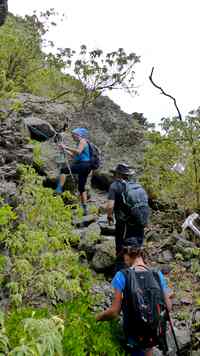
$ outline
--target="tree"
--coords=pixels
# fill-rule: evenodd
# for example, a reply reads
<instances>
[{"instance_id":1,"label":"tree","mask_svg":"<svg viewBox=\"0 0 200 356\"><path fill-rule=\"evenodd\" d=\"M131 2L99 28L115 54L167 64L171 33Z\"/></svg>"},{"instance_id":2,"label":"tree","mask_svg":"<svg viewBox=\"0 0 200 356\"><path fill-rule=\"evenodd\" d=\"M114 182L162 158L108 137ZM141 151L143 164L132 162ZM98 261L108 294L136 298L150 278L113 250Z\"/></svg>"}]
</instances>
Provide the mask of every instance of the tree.
<instances>
[{"instance_id":1,"label":"tree","mask_svg":"<svg viewBox=\"0 0 200 356\"><path fill-rule=\"evenodd\" d=\"M166 199L175 200L183 206L200 209L200 124L200 109L189 113L189 115L182 121L178 118L168 119L170 118L163 118L161 125L163 132L162 134L155 132L148 134L148 137L150 144L145 154L145 166L143 180L146 185L150 187L152 191ZM180 163L184 169L184 172L180 173L173 168L176 163Z\"/></svg>"},{"instance_id":2,"label":"tree","mask_svg":"<svg viewBox=\"0 0 200 356\"><path fill-rule=\"evenodd\" d=\"M55 19L58 15L52 8L44 13L37 14L35 11L31 16L26 15L24 18L17 16L9 15L5 24L0 30L0 63L1 69L0 78L2 85L0 95L1 98L11 98L15 97L16 93L25 92L47 97L51 101L59 100L60 102L70 104L76 110L83 110L95 100L96 98L107 90L115 90L123 89L127 91L131 94L135 93L134 80L134 68L136 63L139 62L139 57L134 53L127 53L121 48L115 51L104 54L102 50L98 49L89 51L85 45L81 46L80 53L70 48L60 48L56 50L53 41L47 41L47 34L51 26L57 25ZM48 47L48 50L43 50Z\"/></svg>"},{"instance_id":3,"label":"tree","mask_svg":"<svg viewBox=\"0 0 200 356\"><path fill-rule=\"evenodd\" d=\"M66 72L72 73L79 81L80 85L78 89L77 93L82 99L81 109L84 110L86 106L93 102L96 98L107 90L125 90L132 94L136 92L134 84L134 76L135 72L134 70L135 64L139 62L140 58L134 53L126 53L124 49L120 48L116 51L105 53L100 49L96 49L91 51L88 50L86 45L82 45L79 53L69 48L59 49L57 56L58 61L64 65L62 69Z\"/></svg>"}]
</instances>

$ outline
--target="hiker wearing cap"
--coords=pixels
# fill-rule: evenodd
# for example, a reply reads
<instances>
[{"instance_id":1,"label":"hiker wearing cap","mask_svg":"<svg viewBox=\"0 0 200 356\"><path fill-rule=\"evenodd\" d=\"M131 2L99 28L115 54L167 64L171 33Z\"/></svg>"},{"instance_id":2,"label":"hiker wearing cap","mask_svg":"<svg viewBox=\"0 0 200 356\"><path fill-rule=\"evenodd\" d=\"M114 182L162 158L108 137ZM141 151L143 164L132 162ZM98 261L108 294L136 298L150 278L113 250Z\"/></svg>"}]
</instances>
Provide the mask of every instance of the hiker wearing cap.
<instances>
[{"instance_id":1,"label":"hiker wearing cap","mask_svg":"<svg viewBox=\"0 0 200 356\"><path fill-rule=\"evenodd\" d=\"M118 164L115 169L111 170L114 175L114 181L111 185L109 190L107 206L107 216L109 224L112 224L114 220L113 217L113 212L115 217L116 223L116 231L115 235L116 245L116 252L118 256L120 255L124 242L127 238L131 238L132 240L137 242L139 247L143 244L144 234L144 227L147 223L148 215L149 211L148 202L148 198L146 193L142 187L137 183L135 177L134 179L135 172L129 168L128 164Z\"/></svg>"},{"instance_id":2,"label":"hiker wearing cap","mask_svg":"<svg viewBox=\"0 0 200 356\"><path fill-rule=\"evenodd\" d=\"M77 144L77 148L73 148L66 146L63 147L72 158L72 164L61 169L61 173L58 184L56 190L57 193L62 193L66 178L66 174L70 174L70 169L72 174L78 174L78 188L80 195L81 203L85 216L88 212L87 205L87 194L85 190L85 186L87 181L88 175L90 174L91 168L90 155L90 151L89 144L87 140L88 134L88 130L84 128L77 128L72 130L72 136L74 140Z\"/></svg>"},{"instance_id":3,"label":"hiker wearing cap","mask_svg":"<svg viewBox=\"0 0 200 356\"><path fill-rule=\"evenodd\" d=\"M145 261L143 248L137 247L137 243L130 246L123 247L123 254L126 268L116 273L112 281L112 286L114 289L114 297L111 308L110 307L96 316L96 321L103 321L112 319L118 316L122 309L123 317L123 329L125 338L123 343L127 353L133 356L153 356L152 347L157 346L165 352L167 352L166 331L167 319L172 306L170 298L170 291L168 288L167 283L162 273L147 266Z\"/></svg>"}]
</instances>

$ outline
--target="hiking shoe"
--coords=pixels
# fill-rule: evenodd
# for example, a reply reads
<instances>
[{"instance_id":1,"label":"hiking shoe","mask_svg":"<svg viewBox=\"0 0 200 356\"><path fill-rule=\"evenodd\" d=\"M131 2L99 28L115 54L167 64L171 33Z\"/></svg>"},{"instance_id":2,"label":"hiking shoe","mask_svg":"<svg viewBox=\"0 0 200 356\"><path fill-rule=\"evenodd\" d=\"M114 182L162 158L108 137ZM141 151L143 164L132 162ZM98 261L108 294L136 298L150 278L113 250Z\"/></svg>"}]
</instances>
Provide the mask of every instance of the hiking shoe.
<instances>
[{"instance_id":1,"label":"hiking shoe","mask_svg":"<svg viewBox=\"0 0 200 356\"><path fill-rule=\"evenodd\" d=\"M83 209L83 216L89 215L89 211L87 205L85 204L81 204L81 208Z\"/></svg>"},{"instance_id":2,"label":"hiking shoe","mask_svg":"<svg viewBox=\"0 0 200 356\"><path fill-rule=\"evenodd\" d=\"M55 191L55 193L60 194L64 193L63 192L63 189L61 185L58 185Z\"/></svg>"}]
</instances>

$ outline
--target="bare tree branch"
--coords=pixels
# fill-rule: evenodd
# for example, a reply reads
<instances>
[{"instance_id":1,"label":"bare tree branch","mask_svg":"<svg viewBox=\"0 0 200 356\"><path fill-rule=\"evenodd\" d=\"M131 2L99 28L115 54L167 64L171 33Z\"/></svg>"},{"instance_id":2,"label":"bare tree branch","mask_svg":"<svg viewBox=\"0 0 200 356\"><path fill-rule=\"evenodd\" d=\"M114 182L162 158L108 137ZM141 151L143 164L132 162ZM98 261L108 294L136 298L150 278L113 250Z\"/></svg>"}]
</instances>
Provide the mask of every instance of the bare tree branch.
<instances>
[{"instance_id":1,"label":"bare tree branch","mask_svg":"<svg viewBox=\"0 0 200 356\"><path fill-rule=\"evenodd\" d=\"M182 116L179 109L177 105L176 99L172 96L171 95L166 93L163 89L154 82L152 76L153 76L154 68L153 66L151 72L151 73L149 77L149 79L153 86L160 90L162 94L168 97L173 100L174 104L175 107L178 113L178 118L179 116L180 121L183 121Z\"/></svg>"}]
</instances>

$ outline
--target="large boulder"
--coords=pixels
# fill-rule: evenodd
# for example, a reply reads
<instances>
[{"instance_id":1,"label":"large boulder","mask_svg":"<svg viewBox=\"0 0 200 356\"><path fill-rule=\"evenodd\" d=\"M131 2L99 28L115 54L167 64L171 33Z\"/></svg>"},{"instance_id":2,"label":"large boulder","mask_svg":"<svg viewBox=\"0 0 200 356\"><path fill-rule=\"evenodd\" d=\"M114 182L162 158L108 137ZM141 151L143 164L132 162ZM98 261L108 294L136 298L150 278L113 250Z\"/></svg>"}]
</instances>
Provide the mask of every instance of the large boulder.
<instances>
[{"instance_id":1,"label":"large boulder","mask_svg":"<svg viewBox=\"0 0 200 356\"><path fill-rule=\"evenodd\" d=\"M188 240L181 236L177 235L176 238L176 242L174 246L173 245L173 250L178 253L181 253L185 258L187 255L188 249L193 248L197 247L196 246L195 243L192 242Z\"/></svg>"},{"instance_id":2,"label":"large boulder","mask_svg":"<svg viewBox=\"0 0 200 356\"><path fill-rule=\"evenodd\" d=\"M81 238L79 246L79 249L85 251L86 255L89 261L92 258L96 250L96 245L101 239L100 235L101 231L99 226L97 223L93 223L83 230L82 231Z\"/></svg>"},{"instance_id":3,"label":"large boulder","mask_svg":"<svg viewBox=\"0 0 200 356\"><path fill-rule=\"evenodd\" d=\"M0 121L0 176L2 180L11 181L15 181L17 178L17 165L20 163L31 164L33 160L33 146L28 143L29 137L27 133L23 129L23 120L14 115L9 117L5 120Z\"/></svg>"},{"instance_id":4,"label":"large boulder","mask_svg":"<svg viewBox=\"0 0 200 356\"><path fill-rule=\"evenodd\" d=\"M39 118L32 116L24 118L24 122L30 133L31 138L36 140L39 141L45 141L54 136L56 133L55 129L54 129L50 123Z\"/></svg>"},{"instance_id":5,"label":"large boulder","mask_svg":"<svg viewBox=\"0 0 200 356\"><path fill-rule=\"evenodd\" d=\"M93 257L92 262L92 266L96 272L106 272L110 270L114 267L116 255L115 245L114 240L106 240L101 243L102 244L96 245L96 251Z\"/></svg>"}]
</instances>

